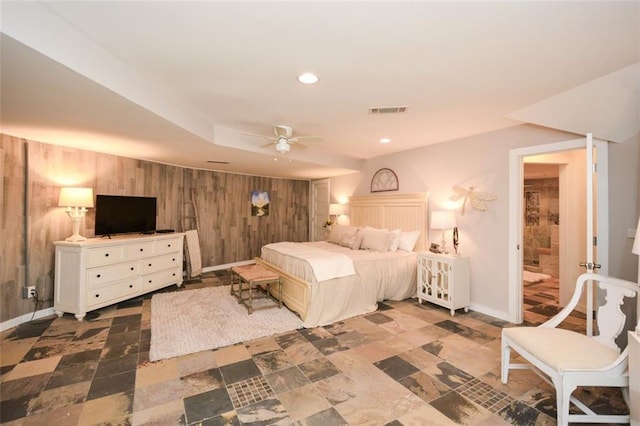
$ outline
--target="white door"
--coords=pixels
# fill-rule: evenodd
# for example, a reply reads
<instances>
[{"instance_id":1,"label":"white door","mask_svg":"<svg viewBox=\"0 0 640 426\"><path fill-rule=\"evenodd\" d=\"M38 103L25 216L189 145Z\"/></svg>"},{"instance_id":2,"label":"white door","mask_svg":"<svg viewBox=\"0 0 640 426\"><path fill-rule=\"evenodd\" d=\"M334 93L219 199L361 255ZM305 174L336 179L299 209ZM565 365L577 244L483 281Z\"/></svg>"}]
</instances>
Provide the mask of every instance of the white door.
<instances>
[{"instance_id":1,"label":"white door","mask_svg":"<svg viewBox=\"0 0 640 426\"><path fill-rule=\"evenodd\" d=\"M607 274L608 244L608 216L607 143L603 141L593 141L590 134L587 138L517 149L510 151L510 240L509 263L509 321L521 323L523 319L522 306L522 224L523 212L522 207L523 159L527 156L559 152L583 148L589 155L585 155L588 164L585 179L587 188L585 196L587 208L586 231L586 255L583 260L569 255L569 263L560 265L561 270L575 270L575 277L586 270L578 264L602 265L598 273ZM572 294L575 283L575 279L573 282L561 289L561 304L566 292ZM592 165L597 159L597 166ZM597 241L597 246L593 243Z\"/></svg>"},{"instance_id":2,"label":"white door","mask_svg":"<svg viewBox=\"0 0 640 426\"><path fill-rule=\"evenodd\" d=\"M606 141L593 141L592 134L588 134L586 143L587 173L586 216L587 220L586 229L587 234L586 247L586 259L582 265L587 272L596 272L607 276L608 270L608 209L601 208L602 205L608 205L608 192L607 148Z\"/></svg>"},{"instance_id":3,"label":"white door","mask_svg":"<svg viewBox=\"0 0 640 426\"><path fill-rule=\"evenodd\" d=\"M592 134L587 134L586 143L587 172L586 213L587 222L586 227L586 259L579 265L584 268L584 272L593 272L608 275L608 209L602 209L601 205L608 205L608 192L607 147L606 142L593 140ZM599 306L605 301L599 301L594 305L588 300L594 298L594 292L593 283L590 283L591 291L587 291L585 297L581 303L583 310L587 316L587 336L592 334L593 310L586 311L583 306Z\"/></svg>"},{"instance_id":4,"label":"white door","mask_svg":"<svg viewBox=\"0 0 640 426\"><path fill-rule=\"evenodd\" d=\"M320 180L315 180L311 182L311 200L310 223L310 241L320 241L325 240L325 232L327 230L323 226L329 216L330 192L329 181L328 179L322 179Z\"/></svg>"}]
</instances>

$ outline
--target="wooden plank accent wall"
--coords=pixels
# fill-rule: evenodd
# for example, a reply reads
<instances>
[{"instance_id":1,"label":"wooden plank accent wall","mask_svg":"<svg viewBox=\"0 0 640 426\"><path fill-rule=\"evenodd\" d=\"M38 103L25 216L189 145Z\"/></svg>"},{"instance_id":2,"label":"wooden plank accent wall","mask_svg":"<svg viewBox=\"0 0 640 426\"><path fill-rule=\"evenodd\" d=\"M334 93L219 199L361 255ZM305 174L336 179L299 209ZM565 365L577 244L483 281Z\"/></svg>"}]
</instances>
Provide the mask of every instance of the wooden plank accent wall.
<instances>
[{"instance_id":1,"label":"wooden plank accent wall","mask_svg":"<svg viewBox=\"0 0 640 426\"><path fill-rule=\"evenodd\" d=\"M0 190L0 303L1 317L7 319L14 318L28 311L30 307L28 301L20 299L21 289L24 283L26 259L24 257L24 210L22 201L24 182L24 167L25 161L23 144L19 141L4 135L0 135L0 170L3 180Z\"/></svg>"},{"instance_id":2,"label":"wooden plank accent wall","mask_svg":"<svg viewBox=\"0 0 640 426\"><path fill-rule=\"evenodd\" d=\"M0 173L2 177L0 215L0 323L33 311L33 303L21 297L28 265L29 285L35 285L42 298L52 300L54 256L53 242L71 236L71 222L62 208L57 206L59 188L63 186L86 186L94 188L94 194L149 196L157 197L158 205L157 228L182 231L182 215L186 210L183 202L190 202L193 188L200 227L199 231L203 268L251 259L260 254L260 247L267 243L281 241L304 241L308 240L309 182L305 180L280 179L191 169L35 142L0 134ZM251 217L251 190L268 191L270 199L269 217ZM23 202L24 168L28 166L28 257L24 256ZM95 209L90 209L82 224L80 233L88 238L94 235ZM40 309L51 306L51 302L46 302Z\"/></svg>"}]
</instances>

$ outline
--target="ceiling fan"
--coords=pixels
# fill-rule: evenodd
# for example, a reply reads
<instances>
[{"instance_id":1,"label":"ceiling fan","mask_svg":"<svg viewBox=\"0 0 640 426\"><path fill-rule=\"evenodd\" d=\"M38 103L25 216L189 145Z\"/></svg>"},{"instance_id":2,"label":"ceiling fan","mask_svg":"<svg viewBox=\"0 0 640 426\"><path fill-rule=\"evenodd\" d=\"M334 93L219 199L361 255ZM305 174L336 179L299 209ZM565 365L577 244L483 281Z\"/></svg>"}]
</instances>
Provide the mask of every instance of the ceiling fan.
<instances>
[{"instance_id":1,"label":"ceiling fan","mask_svg":"<svg viewBox=\"0 0 640 426\"><path fill-rule=\"evenodd\" d=\"M299 149L306 149L307 147L299 142L301 140L312 142L313 141L322 141L321 137L309 136L292 137L293 129L291 126L283 125L277 125L273 128L275 136L270 136L248 133L241 133L244 135L263 138L272 141L267 144L263 145L263 147L275 145L276 151L283 154L289 152L292 147Z\"/></svg>"}]
</instances>

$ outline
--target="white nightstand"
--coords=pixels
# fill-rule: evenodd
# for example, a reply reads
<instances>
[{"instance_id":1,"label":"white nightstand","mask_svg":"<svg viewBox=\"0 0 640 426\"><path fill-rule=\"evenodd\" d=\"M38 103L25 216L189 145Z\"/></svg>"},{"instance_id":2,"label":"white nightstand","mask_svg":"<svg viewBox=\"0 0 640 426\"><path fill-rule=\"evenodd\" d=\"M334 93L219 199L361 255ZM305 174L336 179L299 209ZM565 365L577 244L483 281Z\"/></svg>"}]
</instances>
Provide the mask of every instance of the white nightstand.
<instances>
[{"instance_id":1,"label":"white nightstand","mask_svg":"<svg viewBox=\"0 0 640 426\"><path fill-rule=\"evenodd\" d=\"M467 313L470 302L470 270L468 257L440 254L428 252L419 252L418 257L417 286L417 295L420 303L425 300L450 309L450 314L454 315L456 309L464 308Z\"/></svg>"}]
</instances>

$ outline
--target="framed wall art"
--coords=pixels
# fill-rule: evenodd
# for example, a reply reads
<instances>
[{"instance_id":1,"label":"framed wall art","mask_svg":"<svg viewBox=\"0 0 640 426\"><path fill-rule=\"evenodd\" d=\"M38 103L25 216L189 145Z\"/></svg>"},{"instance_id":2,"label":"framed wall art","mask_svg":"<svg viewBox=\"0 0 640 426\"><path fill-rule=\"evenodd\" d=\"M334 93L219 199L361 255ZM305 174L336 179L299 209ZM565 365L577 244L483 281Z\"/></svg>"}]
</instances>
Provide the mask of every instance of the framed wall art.
<instances>
[{"instance_id":1,"label":"framed wall art","mask_svg":"<svg viewBox=\"0 0 640 426\"><path fill-rule=\"evenodd\" d=\"M388 168L382 168L377 171L373 176L371 182L371 192L397 191L399 188L399 184L398 179L394 171Z\"/></svg>"},{"instance_id":2,"label":"framed wall art","mask_svg":"<svg viewBox=\"0 0 640 426\"><path fill-rule=\"evenodd\" d=\"M251 200L252 206L251 210L252 212L252 216L256 216L260 217L269 215L269 197L268 192L256 191L251 191Z\"/></svg>"}]
</instances>

